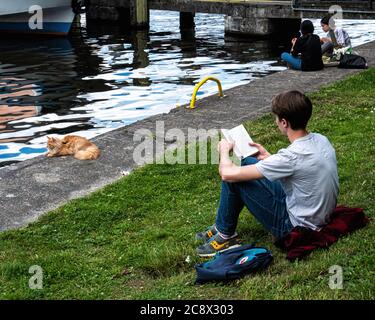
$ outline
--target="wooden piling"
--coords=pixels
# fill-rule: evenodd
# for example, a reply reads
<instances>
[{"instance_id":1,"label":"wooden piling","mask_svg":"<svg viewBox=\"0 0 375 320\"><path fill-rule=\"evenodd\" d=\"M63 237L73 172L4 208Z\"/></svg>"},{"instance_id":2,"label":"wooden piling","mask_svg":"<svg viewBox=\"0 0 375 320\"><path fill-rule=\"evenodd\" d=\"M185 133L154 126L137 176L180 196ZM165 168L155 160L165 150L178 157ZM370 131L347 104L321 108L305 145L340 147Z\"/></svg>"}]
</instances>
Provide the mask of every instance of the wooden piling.
<instances>
[{"instance_id":1,"label":"wooden piling","mask_svg":"<svg viewBox=\"0 0 375 320\"><path fill-rule=\"evenodd\" d=\"M148 1L146 0L131 0L130 12L131 26L137 29L145 29L149 27L149 16Z\"/></svg>"},{"instance_id":2,"label":"wooden piling","mask_svg":"<svg viewBox=\"0 0 375 320\"><path fill-rule=\"evenodd\" d=\"M180 12L180 28L181 30L190 29L194 29L195 27L195 23L194 19L195 17L195 13L189 12Z\"/></svg>"}]
</instances>

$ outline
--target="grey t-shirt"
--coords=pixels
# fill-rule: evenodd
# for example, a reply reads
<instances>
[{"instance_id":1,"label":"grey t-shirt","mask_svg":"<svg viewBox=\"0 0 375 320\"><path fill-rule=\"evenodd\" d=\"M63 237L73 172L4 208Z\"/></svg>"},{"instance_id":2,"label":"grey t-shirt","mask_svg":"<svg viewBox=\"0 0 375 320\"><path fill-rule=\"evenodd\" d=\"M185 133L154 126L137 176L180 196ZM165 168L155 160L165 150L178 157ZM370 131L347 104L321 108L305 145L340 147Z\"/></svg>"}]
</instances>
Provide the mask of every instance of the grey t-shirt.
<instances>
[{"instance_id":1,"label":"grey t-shirt","mask_svg":"<svg viewBox=\"0 0 375 320\"><path fill-rule=\"evenodd\" d=\"M349 34L344 29L340 28L336 28L335 27L334 32L336 38L337 44L343 47L351 47L351 40ZM333 40L329 32L327 33L327 37Z\"/></svg>"},{"instance_id":2,"label":"grey t-shirt","mask_svg":"<svg viewBox=\"0 0 375 320\"><path fill-rule=\"evenodd\" d=\"M337 203L337 199L339 187L336 156L335 151L327 138L321 134L313 133L309 134L294 141L290 146L285 149L281 149L278 153L256 163L257 169L262 173L264 177L271 181L280 180L286 195L286 205L292 225L295 226L303 226L315 230L320 230L322 226L329 222L330 215Z\"/></svg>"}]
</instances>

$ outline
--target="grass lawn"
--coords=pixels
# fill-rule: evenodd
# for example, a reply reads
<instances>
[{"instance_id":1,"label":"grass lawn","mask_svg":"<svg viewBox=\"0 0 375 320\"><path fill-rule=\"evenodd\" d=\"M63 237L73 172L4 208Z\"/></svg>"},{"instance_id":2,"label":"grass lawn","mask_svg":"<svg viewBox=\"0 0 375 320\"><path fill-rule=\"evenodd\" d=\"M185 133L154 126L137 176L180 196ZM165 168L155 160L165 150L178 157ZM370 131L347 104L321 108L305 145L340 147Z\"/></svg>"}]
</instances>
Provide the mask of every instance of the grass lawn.
<instances>
[{"instance_id":1,"label":"grass lawn","mask_svg":"<svg viewBox=\"0 0 375 320\"><path fill-rule=\"evenodd\" d=\"M215 283L198 286L194 285L195 275L194 264L202 260L195 255L195 233L213 223L220 190L220 180L216 165L148 165L113 184L84 198L72 201L58 209L43 216L39 221L19 230L0 233L0 299L375 299L374 247L375 235L373 223L347 237L342 238L328 250L318 250L302 261L291 263L285 259L285 254L274 246L271 238L245 209L241 215L238 232L245 243L256 243L270 248L274 256L273 264L265 271L227 284ZM336 149L341 187L339 203L351 206L362 206L372 221L374 214L375 185L374 181L375 163L375 69L371 69L310 95L315 107L309 130L327 135ZM272 153L288 145L287 139L280 136L271 115L245 124L255 140L261 143ZM333 264L343 267L344 289L329 289L329 269ZM43 270L43 290L31 290L28 285L31 275L28 271L31 265L40 265Z\"/></svg>"}]
</instances>

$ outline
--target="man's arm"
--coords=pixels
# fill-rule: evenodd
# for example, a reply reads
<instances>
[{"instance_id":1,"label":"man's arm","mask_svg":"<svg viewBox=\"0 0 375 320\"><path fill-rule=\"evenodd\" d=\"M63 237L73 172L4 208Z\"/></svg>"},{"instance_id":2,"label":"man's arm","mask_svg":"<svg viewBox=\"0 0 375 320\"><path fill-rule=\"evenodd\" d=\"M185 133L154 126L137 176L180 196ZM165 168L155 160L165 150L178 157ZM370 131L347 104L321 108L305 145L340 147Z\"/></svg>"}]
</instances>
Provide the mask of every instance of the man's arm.
<instances>
[{"instance_id":1,"label":"man's arm","mask_svg":"<svg viewBox=\"0 0 375 320\"><path fill-rule=\"evenodd\" d=\"M236 182L254 180L263 178L263 176L258 170L255 165L242 166L242 167L236 165L230 160L229 155L230 150L233 148L233 144L229 143L225 139L220 141L219 146L220 160L219 169L219 173L223 181L232 182ZM259 157L261 153L261 151L258 156Z\"/></svg>"},{"instance_id":2,"label":"man's arm","mask_svg":"<svg viewBox=\"0 0 375 320\"><path fill-rule=\"evenodd\" d=\"M344 30L342 29L337 29L336 38L337 44L343 47L345 47L345 37Z\"/></svg>"},{"instance_id":3,"label":"man's arm","mask_svg":"<svg viewBox=\"0 0 375 320\"><path fill-rule=\"evenodd\" d=\"M301 51L301 40L302 42L301 38L300 38L293 40L293 45L291 50L291 54L295 57L297 57Z\"/></svg>"},{"instance_id":4,"label":"man's arm","mask_svg":"<svg viewBox=\"0 0 375 320\"><path fill-rule=\"evenodd\" d=\"M321 44L322 43L332 42L331 38L325 37L323 37L319 40L321 40Z\"/></svg>"}]
</instances>

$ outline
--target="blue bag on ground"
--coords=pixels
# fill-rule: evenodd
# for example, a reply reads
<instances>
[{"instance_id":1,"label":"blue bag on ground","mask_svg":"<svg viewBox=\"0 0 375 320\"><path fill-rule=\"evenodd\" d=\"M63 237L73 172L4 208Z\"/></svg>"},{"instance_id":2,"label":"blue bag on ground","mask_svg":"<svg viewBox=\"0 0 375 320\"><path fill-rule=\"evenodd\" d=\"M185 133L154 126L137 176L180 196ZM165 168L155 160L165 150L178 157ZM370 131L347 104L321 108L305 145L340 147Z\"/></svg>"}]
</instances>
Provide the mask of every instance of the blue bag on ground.
<instances>
[{"instance_id":1,"label":"blue bag on ground","mask_svg":"<svg viewBox=\"0 0 375 320\"><path fill-rule=\"evenodd\" d=\"M256 247L253 245L242 245L242 246L227 250L227 251L217 253L212 260L195 265L197 276L195 283L199 284L210 281L225 281L237 279L249 273L255 272L259 270L264 269L269 265L273 258L271 252L266 248L260 247Z\"/></svg>"}]
</instances>

